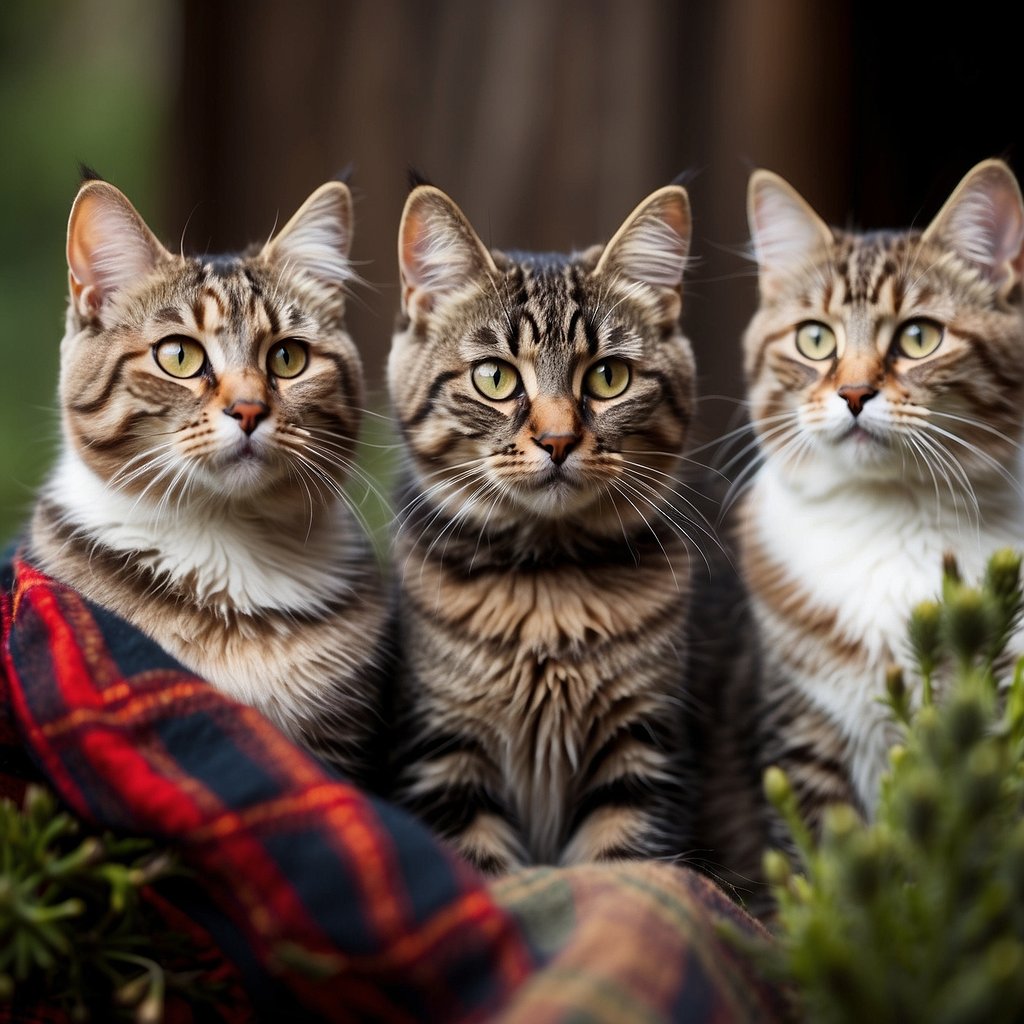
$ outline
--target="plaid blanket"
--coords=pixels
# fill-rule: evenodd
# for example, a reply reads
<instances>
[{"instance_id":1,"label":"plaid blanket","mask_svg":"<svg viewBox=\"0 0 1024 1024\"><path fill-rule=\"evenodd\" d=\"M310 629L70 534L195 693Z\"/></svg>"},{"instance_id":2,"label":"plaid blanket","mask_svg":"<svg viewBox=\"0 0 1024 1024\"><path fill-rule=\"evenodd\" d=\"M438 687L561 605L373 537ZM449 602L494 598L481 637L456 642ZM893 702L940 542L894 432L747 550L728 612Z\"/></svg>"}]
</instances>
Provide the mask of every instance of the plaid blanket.
<instances>
[{"instance_id":1,"label":"plaid blanket","mask_svg":"<svg viewBox=\"0 0 1024 1024\"><path fill-rule=\"evenodd\" d=\"M228 995L217 1010L168 1004L167 1020L411 1021L497 1021L536 1024L558 1021L769 1021L783 1018L784 1000L720 934L723 920L753 936L760 930L703 877L671 865L648 863L531 870L489 886L405 813L346 784L294 745L254 710L237 704L188 673L136 630L15 558L0 573L0 794L16 797L29 781L43 781L80 817L100 827L153 837L175 848L193 877L166 905L168 927L187 932L220 961ZM54 1021L52 1007L0 1004L0 1021ZM295 969L285 952L298 949L324 969L315 974Z\"/></svg>"}]
</instances>

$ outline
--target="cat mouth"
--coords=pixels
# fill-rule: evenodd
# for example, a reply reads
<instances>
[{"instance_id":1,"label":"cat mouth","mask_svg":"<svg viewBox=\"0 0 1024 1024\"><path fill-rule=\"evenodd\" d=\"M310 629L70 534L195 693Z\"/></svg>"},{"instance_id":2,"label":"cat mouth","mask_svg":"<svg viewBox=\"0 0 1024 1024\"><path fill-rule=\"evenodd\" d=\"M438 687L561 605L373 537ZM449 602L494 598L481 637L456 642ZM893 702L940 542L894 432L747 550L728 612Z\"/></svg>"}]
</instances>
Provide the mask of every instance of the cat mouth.
<instances>
[{"instance_id":1,"label":"cat mouth","mask_svg":"<svg viewBox=\"0 0 1024 1024\"><path fill-rule=\"evenodd\" d=\"M221 456L221 463L226 467L241 464L248 464L261 463L267 461L267 453L263 445L258 445L249 437L243 437L233 446Z\"/></svg>"},{"instance_id":2,"label":"cat mouth","mask_svg":"<svg viewBox=\"0 0 1024 1024\"><path fill-rule=\"evenodd\" d=\"M589 506L594 496L591 488L585 478L577 472L569 471L560 466L552 465L517 481L518 501L527 509L546 518L552 516L559 518Z\"/></svg>"},{"instance_id":3,"label":"cat mouth","mask_svg":"<svg viewBox=\"0 0 1024 1024\"><path fill-rule=\"evenodd\" d=\"M859 423L854 422L842 437L841 441L851 443L860 446L868 445L883 446L887 446L886 440Z\"/></svg>"},{"instance_id":4,"label":"cat mouth","mask_svg":"<svg viewBox=\"0 0 1024 1024\"><path fill-rule=\"evenodd\" d=\"M583 482L578 473L553 463L537 472L526 481L528 487L535 490L554 490L558 491L577 490L581 488Z\"/></svg>"},{"instance_id":5,"label":"cat mouth","mask_svg":"<svg viewBox=\"0 0 1024 1024\"><path fill-rule=\"evenodd\" d=\"M254 444L249 438L245 438L219 454L212 469L218 487L233 492L246 492L265 486L274 478L272 453L264 445Z\"/></svg>"}]
</instances>

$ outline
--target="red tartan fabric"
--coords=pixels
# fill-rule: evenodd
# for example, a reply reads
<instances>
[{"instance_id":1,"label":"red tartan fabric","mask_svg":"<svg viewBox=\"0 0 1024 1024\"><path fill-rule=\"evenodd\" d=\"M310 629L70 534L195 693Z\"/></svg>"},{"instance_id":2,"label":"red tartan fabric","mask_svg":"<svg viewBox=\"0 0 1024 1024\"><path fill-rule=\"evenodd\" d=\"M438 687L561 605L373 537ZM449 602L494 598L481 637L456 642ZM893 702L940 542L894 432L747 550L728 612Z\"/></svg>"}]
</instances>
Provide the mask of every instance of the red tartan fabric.
<instances>
[{"instance_id":1,"label":"red tartan fabric","mask_svg":"<svg viewBox=\"0 0 1024 1024\"><path fill-rule=\"evenodd\" d=\"M480 1020L492 1014L537 964L513 917L495 903L478 877L441 848L427 832L403 814L341 782L287 740L254 710L239 706L179 668L149 641L18 560L3 599L3 706L9 719L0 728L6 792L18 791L29 771L17 748L26 749L37 772L79 816L101 826L153 836L177 848L200 882L178 910L209 932L242 977L251 1005L263 1019L351 1021ZM319 967L322 978L294 968L296 950Z\"/></svg>"},{"instance_id":2,"label":"red tartan fabric","mask_svg":"<svg viewBox=\"0 0 1024 1024\"><path fill-rule=\"evenodd\" d=\"M175 849L192 876L152 895L170 930L191 937L197 961L224 981L224 997L216 1007L168 1003L166 1024L208 1021L504 1021L529 1024L587 1020L599 1024L666 1021L717 1024L781 1021L789 1015L784 997L750 959L718 934L723 923L752 941L765 941L766 934L703 877L667 864L639 863L525 871L490 888L406 814L347 785L294 745L253 709L236 704L185 671L137 630L17 560L0 568L0 795L20 796L29 780L47 783L80 817L104 829L150 836ZM64 1018L47 1006L0 1005L0 1024L63 1024Z\"/></svg>"}]
</instances>

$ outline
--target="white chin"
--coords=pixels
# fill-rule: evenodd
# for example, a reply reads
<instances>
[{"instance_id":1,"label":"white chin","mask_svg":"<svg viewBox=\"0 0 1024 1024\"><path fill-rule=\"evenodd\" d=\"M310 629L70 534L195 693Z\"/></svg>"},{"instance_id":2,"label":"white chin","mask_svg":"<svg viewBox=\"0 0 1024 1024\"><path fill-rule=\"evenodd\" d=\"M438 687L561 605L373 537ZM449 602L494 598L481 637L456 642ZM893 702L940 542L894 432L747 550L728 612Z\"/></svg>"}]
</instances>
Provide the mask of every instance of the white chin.
<instances>
[{"instance_id":1,"label":"white chin","mask_svg":"<svg viewBox=\"0 0 1024 1024\"><path fill-rule=\"evenodd\" d=\"M253 495L265 489L275 482L277 476L265 460L251 457L232 460L213 469L209 468L204 473L205 483L210 491L224 497L244 497Z\"/></svg>"},{"instance_id":2,"label":"white chin","mask_svg":"<svg viewBox=\"0 0 1024 1024\"><path fill-rule=\"evenodd\" d=\"M593 495L590 489L556 479L535 488L517 488L516 495L518 502L529 511L546 518L560 518L586 508L593 500Z\"/></svg>"}]
</instances>

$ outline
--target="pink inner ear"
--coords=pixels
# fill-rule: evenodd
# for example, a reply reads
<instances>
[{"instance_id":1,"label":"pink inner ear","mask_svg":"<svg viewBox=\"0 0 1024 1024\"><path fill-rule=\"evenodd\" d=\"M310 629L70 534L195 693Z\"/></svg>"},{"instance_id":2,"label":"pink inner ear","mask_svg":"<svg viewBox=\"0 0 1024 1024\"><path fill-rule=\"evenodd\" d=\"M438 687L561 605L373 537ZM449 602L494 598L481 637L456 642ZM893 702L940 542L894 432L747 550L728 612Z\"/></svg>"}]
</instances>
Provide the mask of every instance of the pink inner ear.
<instances>
[{"instance_id":1,"label":"pink inner ear","mask_svg":"<svg viewBox=\"0 0 1024 1024\"><path fill-rule=\"evenodd\" d=\"M403 225L401 249L401 258L403 275L410 286L417 287L427 282L430 275L425 271L424 258L429 250L429 243L424 240L426 217L417 209L411 209L407 212Z\"/></svg>"},{"instance_id":2,"label":"pink inner ear","mask_svg":"<svg viewBox=\"0 0 1024 1024\"><path fill-rule=\"evenodd\" d=\"M684 239L688 238L691 226L689 214L683 203L676 201L666 201L659 206L658 215L673 232Z\"/></svg>"},{"instance_id":3,"label":"pink inner ear","mask_svg":"<svg viewBox=\"0 0 1024 1024\"><path fill-rule=\"evenodd\" d=\"M1019 193L1009 187L1008 183L1000 181L993 192L994 215L996 219L994 227L994 262L996 267L1002 267L1008 263L1017 263L1024 243L1024 212L1021 208Z\"/></svg>"},{"instance_id":4,"label":"pink inner ear","mask_svg":"<svg viewBox=\"0 0 1024 1024\"><path fill-rule=\"evenodd\" d=\"M762 269L783 269L801 264L827 243L827 230L814 213L796 196L774 182L764 182L755 190L751 205L751 217L755 255Z\"/></svg>"},{"instance_id":5,"label":"pink inner ear","mask_svg":"<svg viewBox=\"0 0 1024 1024\"><path fill-rule=\"evenodd\" d=\"M87 186L76 201L69 226L67 256L73 293L82 313L94 312L108 296L142 278L153 269L162 250L129 203L117 190L105 185Z\"/></svg>"},{"instance_id":6,"label":"pink inner ear","mask_svg":"<svg viewBox=\"0 0 1024 1024\"><path fill-rule=\"evenodd\" d=\"M87 195L82 198L77 205L69 234L67 254L69 268L76 282L82 287L98 284L98 277L93 267L94 254L100 246L97 229L98 216L95 208L97 201L96 197Z\"/></svg>"},{"instance_id":7,"label":"pink inner ear","mask_svg":"<svg viewBox=\"0 0 1024 1024\"><path fill-rule=\"evenodd\" d=\"M970 171L925 232L923 237L937 239L983 271L990 280L998 282L1004 278L1009 267L1019 274L1024 244L1024 208L1017 183L1008 167L997 161L987 161Z\"/></svg>"}]
</instances>

